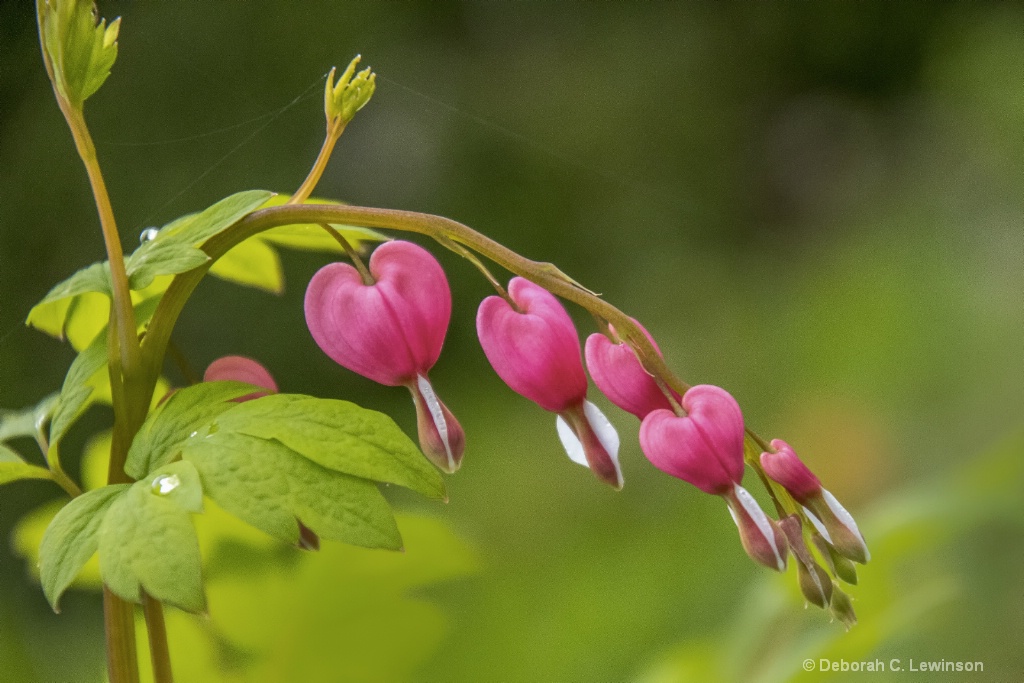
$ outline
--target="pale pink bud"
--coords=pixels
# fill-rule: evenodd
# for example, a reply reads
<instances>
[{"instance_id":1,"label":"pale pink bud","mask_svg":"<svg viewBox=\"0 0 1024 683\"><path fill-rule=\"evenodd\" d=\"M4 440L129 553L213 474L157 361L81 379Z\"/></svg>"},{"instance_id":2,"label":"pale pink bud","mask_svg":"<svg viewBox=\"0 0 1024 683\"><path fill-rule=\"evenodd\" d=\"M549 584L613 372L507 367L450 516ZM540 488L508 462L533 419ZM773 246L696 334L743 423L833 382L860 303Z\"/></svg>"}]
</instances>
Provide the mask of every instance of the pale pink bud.
<instances>
[{"instance_id":1,"label":"pale pink bud","mask_svg":"<svg viewBox=\"0 0 1024 683\"><path fill-rule=\"evenodd\" d=\"M742 479L744 465L743 456L744 429L742 413L734 398L723 389L709 385L697 385L688 390L680 403L688 414L682 418L668 409L657 409L643 419L639 435L641 447L648 459L662 471L688 482L708 493L722 495L732 490Z\"/></svg>"},{"instance_id":2,"label":"pale pink bud","mask_svg":"<svg viewBox=\"0 0 1024 683\"><path fill-rule=\"evenodd\" d=\"M278 388L274 379L268 370L258 362L250 358L239 356L225 356L214 361L207 367L203 378L203 382L222 381L236 381L264 388L266 391L256 392L237 398L235 402L242 402L262 397L271 393L278 393Z\"/></svg>"},{"instance_id":3,"label":"pale pink bud","mask_svg":"<svg viewBox=\"0 0 1024 683\"><path fill-rule=\"evenodd\" d=\"M785 570L788 553L788 546L786 537L775 521L768 517L748 491L738 484L732 484L731 489L723 494L733 519L739 530L741 542L749 557L767 567L780 572Z\"/></svg>"},{"instance_id":4,"label":"pale pink bud","mask_svg":"<svg viewBox=\"0 0 1024 683\"><path fill-rule=\"evenodd\" d=\"M357 269L346 263L332 263L319 270L310 281L305 298L306 321L314 340L327 355L344 367L379 383L391 386L407 386L416 406L421 450L440 468L452 473L460 466L466 438L461 426L435 393L426 375L439 358L449 323L452 303L449 286L441 266L428 251L410 242L392 241L379 246L370 257L368 269L376 282L366 285Z\"/></svg>"},{"instance_id":5,"label":"pale pink bud","mask_svg":"<svg viewBox=\"0 0 1024 683\"><path fill-rule=\"evenodd\" d=\"M571 318L555 297L542 287L520 277L514 277L509 284L508 293L515 307L502 297L492 295L482 302L478 311L477 329L482 348L495 371L513 390L559 416L556 422L560 437L571 459L588 467L602 480L617 488L622 487L622 478L617 456L619 441L617 433L597 407L586 401L587 381L581 358L578 335Z\"/></svg>"},{"instance_id":6,"label":"pale pink bud","mask_svg":"<svg viewBox=\"0 0 1024 683\"><path fill-rule=\"evenodd\" d=\"M763 452L760 458L762 467L770 478L782 485L804 507L808 518L820 533L841 555L860 563L866 563L871 557L854 518L830 492L822 487L819 480L801 461L786 441L775 439L770 443L777 453Z\"/></svg>"},{"instance_id":7,"label":"pale pink bud","mask_svg":"<svg viewBox=\"0 0 1024 683\"><path fill-rule=\"evenodd\" d=\"M761 465L767 475L786 489L797 501L803 502L808 498L821 492L821 485L819 480L799 458L788 443L779 439L774 439L770 444L777 452L763 452L760 456Z\"/></svg>"},{"instance_id":8,"label":"pale pink bud","mask_svg":"<svg viewBox=\"0 0 1024 683\"><path fill-rule=\"evenodd\" d=\"M657 409L672 409L671 404L654 379L642 366L633 349L624 342L615 343L604 334L596 333L589 336L585 346L585 354L587 367L596 385L612 403L642 420L647 415ZM650 341L660 355L656 342L642 325L634 321ZM677 401L680 397L672 392Z\"/></svg>"}]
</instances>

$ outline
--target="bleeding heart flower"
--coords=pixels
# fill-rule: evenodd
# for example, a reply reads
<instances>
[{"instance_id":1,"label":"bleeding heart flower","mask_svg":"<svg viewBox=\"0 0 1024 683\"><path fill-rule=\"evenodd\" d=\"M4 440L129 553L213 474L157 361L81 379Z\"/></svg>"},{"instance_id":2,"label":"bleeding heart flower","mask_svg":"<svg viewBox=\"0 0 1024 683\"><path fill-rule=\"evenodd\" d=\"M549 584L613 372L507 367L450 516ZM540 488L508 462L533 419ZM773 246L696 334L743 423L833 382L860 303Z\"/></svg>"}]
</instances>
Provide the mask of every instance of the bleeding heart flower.
<instances>
[{"instance_id":1,"label":"bleeding heart flower","mask_svg":"<svg viewBox=\"0 0 1024 683\"><path fill-rule=\"evenodd\" d=\"M624 342L614 342L605 334L593 333L587 340L585 347L586 364L596 385L612 403L642 419L655 410L672 408L671 404L654 379L643 367L632 348ZM653 338L641 324L634 320L653 345L660 355L660 350ZM609 326L611 334L615 334L614 327ZM674 397L678 402L679 396L672 391Z\"/></svg>"},{"instance_id":2,"label":"bleeding heart flower","mask_svg":"<svg viewBox=\"0 0 1024 683\"><path fill-rule=\"evenodd\" d=\"M744 428L741 410L732 396L718 386L698 385L688 390L680 402L688 414L680 417L669 409L658 409L648 414L643 420L639 435L642 450L651 462L662 471L688 482L708 493L721 495L731 490L733 485L741 482L744 468L743 455Z\"/></svg>"},{"instance_id":3,"label":"bleeding heart flower","mask_svg":"<svg viewBox=\"0 0 1024 683\"><path fill-rule=\"evenodd\" d=\"M770 478L780 484L803 506L808 518L823 537L837 549L841 555L860 563L866 563L870 558L870 553L853 517L830 492L822 487L820 481L799 458L789 444L779 439L771 440L771 445L775 452L763 452L760 457L762 468Z\"/></svg>"},{"instance_id":4,"label":"bleeding heart flower","mask_svg":"<svg viewBox=\"0 0 1024 683\"><path fill-rule=\"evenodd\" d=\"M744 468L744 426L742 413L735 399L723 389L709 385L697 385L686 391L680 403L688 414L680 416L667 409L654 410L643 419L639 435L642 450L651 462L662 471L688 482L705 492L724 497L739 531L743 547L751 558L770 568L781 571L785 568L788 549L785 536L741 484Z\"/></svg>"},{"instance_id":5,"label":"bleeding heart flower","mask_svg":"<svg viewBox=\"0 0 1024 683\"><path fill-rule=\"evenodd\" d=\"M451 293L441 266L428 251L410 242L394 241L379 246L370 257L369 271L375 281L367 284L354 266L343 263L332 263L319 270L310 281L305 298L305 313L307 324L315 341L325 353L342 366L379 383L391 386L406 386L412 394L416 408L421 449L441 469L452 473L459 467L465 446L465 436L460 424L437 396L428 378L428 372L439 359L451 314Z\"/></svg>"},{"instance_id":6,"label":"bleeding heart flower","mask_svg":"<svg viewBox=\"0 0 1024 683\"><path fill-rule=\"evenodd\" d=\"M614 429L598 408L586 400L587 381L580 354L579 339L571 318L553 295L542 287L520 277L514 277L509 284L508 293L512 303L499 296L490 296L481 303L477 318L478 335L485 354L498 375L515 391L558 416L556 423L559 435L571 459L590 468L597 477L618 489L623 483L618 457L619 438Z\"/></svg>"},{"instance_id":7,"label":"bleeding heart flower","mask_svg":"<svg viewBox=\"0 0 1024 683\"><path fill-rule=\"evenodd\" d=\"M258 362L250 358L239 356L225 356L214 361L207 367L203 378L203 382L222 381L236 381L264 388L267 391L250 393L234 400L237 402L243 402L278 392L278 388L274 379L268 370Z\"/></svg>"}]
</instances>

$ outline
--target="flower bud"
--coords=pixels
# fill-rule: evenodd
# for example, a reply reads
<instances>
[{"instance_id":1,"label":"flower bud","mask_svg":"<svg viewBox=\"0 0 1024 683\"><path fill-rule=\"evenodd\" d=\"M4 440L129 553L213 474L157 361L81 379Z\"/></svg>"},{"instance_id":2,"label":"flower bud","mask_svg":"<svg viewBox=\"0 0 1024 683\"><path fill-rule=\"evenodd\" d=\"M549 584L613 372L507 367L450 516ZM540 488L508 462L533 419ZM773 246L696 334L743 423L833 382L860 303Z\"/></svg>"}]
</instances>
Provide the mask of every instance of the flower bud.
<instances>
[{"instance_id":1,"label":"flower bud","mask_svg":"<svg viewBox=\"0 0 1024 683\"><path fill-rule=\"evenodd\" d=\"M798 501L802 503L811 496L818 494L821 490L821 485L819 480L797 456L789 444L779 439L771 440L771 445L777 452L763 452L760 457L762 467L767 475L782 486Z\"/></svg>"},{"instance_id":2,"label":"flower bud","mask_svg":"<svg viewBox=\"0 0 1024 683\"><path fill-rule=\"evenodd\" d=\"M785 534L791 551L798 561L797 565L799 585L802 593L808 601L822 608L827 607L830 601L832 592L832 582L828 574L814 559L804 540L801 522L799 516L792 514L779 521L778 526Z\"/></svg>"},{"instance_id":3,"label":"flower bud","mask_svg":"<svg viewBox=\"0 0 1024 683\"><path fill-rule=\"evenodd\" d=\"M743 548L753 560L769 568L780 572L785 570L788 551L786 537L774 520L768 517L748 491L738 484L733 484L732 490L723 495L728 505L732 517L738 528Z\"/></svg>"},{"instance_id":4,"label":"flower bud","mask_svg":"<svg viewBox=\"0 0 1024 683\"><path fill-rule=\"evenodd\" d=\"M830 610L833 616L842 622L847 631L858 622L857 620L850 596L836 586L832 593L832 598L830 602Z\"/></svg>"},{"instance_id":5,"label":"flower bud","mask_svg":"<svg viewBox=\"0 0 1024 683\"><path fill-rule=\"evenodd\" d=\"M569 457L578 463L588 466L598 478L618 489L623 483L618 457L619 436L597 407L586 401L587 381L581 358L578 335L570 317L555 297L542 287L520 277L514 277L508 285L510 301L498 296L487 297L480 305L477 317L477 331L485 355L501 379L516 392L559 416L556 425Z\"/></svg>"},{"instance_id":6,"label":"flower bud","mask_svg":"<svg viewBox=\"0 0 1024 683\"><path fill-rule=\"evenodd\" d=\"M808 517L818 530L842 555L862 564L870 560L870 554L854 519L829 491L822 487L819 480L802 462L786 442L777 439L770 442L776 453L762 452L760 459L763 468L769 477L783 486L807 510Z\"/></svg>"},{"instance_id":7,"label":"flower bud","mask_svg":"<svg viewBox=\"0 0 1024 683\"><path fill-rule=\"evenodd\" d=\"M650 413L658 409L671 409L672 406L653 377L644 369L633 349L624 342L613 342L607 335L596 333L587 338L585 353L587 367L596 385L612 403L642 420ZM660 355L660 350L651 335L637 322L640 328ZM679 396L673 392L673 396L679 401ZM609 329L614 335L614 327Z\"/></svg>"},{"instance_id":8,"label":"flower bud","mask_svg":"<svg viewBox=\"0 0 1024 683\"><path fill-rule=\"evenodd\" d=\"M267 391L255 392L235 399L236 402L243 402L278 392L278 388L274 379L268 370L258 362L250 358L239 356L225 356L214 361L207 367L203 378L203 382L222 381L236 381L264 388Z\"/></svg>"},{"instance_id":9,"label":"flower bud","mask_svg":"<svg viewBox=\"0 0 1024 683\"><path fill-rule=\"evenodd\" d=\"M435 465L451 473L459 467L464 449L465 437L461 426L433 390L427 375L440 356L451 313L451 293L441 266L428 251L410 242L392 241L379 246L370 257L369 271L375 282L366 285L357 269L346 263L329 264L316 273L309 283L305 298L305 317L312 336L323 351L340 365L379 383L391 386L407 386L416 406L421 449Z\"/></svg>"},{"instance_id":10,"label":"flower bud","mask_svg":"<svg viewBox=\"0 0 1024 683\"><path fill-rule=\"evenodd\" d=\"M834 576L847 583L855 586L858 582L856 566L853 561L843 556L819 533L815 532L812 536L812 540L828 564L830 570Z\"/></svg>"},{"instance_id":11,"label":"flower bud","mask_svg":"<svg viewBox=\"0 0 1024 683\"><path fill-rule=\"evenodd\" d=\"M643 419L639 435L641 447L648 459L662 471L688 482L708 493L722 495L729 492L742 480L744 464L743 457L744 430L742 413L734 398L718 386L698 385L687 391L680 402L688 414L681 417L669 410L659 409L652 412Z\"/></svg>"}]
</instances>

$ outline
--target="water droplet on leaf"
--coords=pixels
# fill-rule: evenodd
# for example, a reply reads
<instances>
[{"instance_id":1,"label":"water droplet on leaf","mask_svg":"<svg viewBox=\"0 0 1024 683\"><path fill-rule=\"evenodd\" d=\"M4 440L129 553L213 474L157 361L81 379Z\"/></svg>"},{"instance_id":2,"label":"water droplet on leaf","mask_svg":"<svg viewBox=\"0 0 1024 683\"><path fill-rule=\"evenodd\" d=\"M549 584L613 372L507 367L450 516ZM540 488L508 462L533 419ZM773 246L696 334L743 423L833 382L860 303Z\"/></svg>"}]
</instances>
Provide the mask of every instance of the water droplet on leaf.
<instances>
[{"instance_id":1,"label":"water droplet on leaf","mask_svg":"<svg viewBox=\"0 0 1024 683\"><path fill-rule=\"evenodd\" d=\"M160 231L156 228L151 227L144 230L140 233L140 244L150 241L154 239L158 236L159 232Z\"/></svg>"},{"instance_id":2,"label":"water droplet on leaf","mask_svg":"<svg viewBox=\"0 0 1024 683\"><path fill-rule=\"evenodd\" d=\"M178 475L160 475L154 479L151 485L152 490L155 494L162 495L167 495L177 488L182 483Z\"/></svg>"}]
</instances>

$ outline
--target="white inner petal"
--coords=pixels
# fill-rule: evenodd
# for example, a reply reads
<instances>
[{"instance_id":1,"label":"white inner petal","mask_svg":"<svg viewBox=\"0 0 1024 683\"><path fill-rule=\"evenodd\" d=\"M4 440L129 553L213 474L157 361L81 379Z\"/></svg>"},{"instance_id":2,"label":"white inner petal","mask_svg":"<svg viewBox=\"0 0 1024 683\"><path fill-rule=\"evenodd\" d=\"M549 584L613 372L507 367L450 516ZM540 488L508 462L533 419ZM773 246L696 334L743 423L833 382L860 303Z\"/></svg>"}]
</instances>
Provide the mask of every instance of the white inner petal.
<instances>
[{"instance_id":1,"label":"white inner petal","mask_svg":"<svg viewBox=\"0 0 1024 683\"><path fill-rule=\"evenodd\" d=\"M828 532L821 521L816 517L812 511L805 507L803 507L804 512L817 531L830 545L832 541Z\"/></svg>"},{"instance_id":2,"label":"white inner petal","mask_svg":"<svg viewBox=\"0 0 1024 683\"><path fill-rule=\"evenodd\" d=\"M436 429L443 443L448 460L449 468L454 469L455 465L452 450L449 441L449 436L448 429L441 405L429 381L421 375L417 375L417 383L419 390L425 401Z\"/></svg>"},{"instance_id":3,"label":"white inner petal","mask_svg":"<svg viewBox=\"0 0 1024 683\"><path fill-rule=\"evenodd\" d=\"M870 555L865 542L853 517L838 501L829 491L823 488L822 493L823 498L830 509L842 524L853 532L857 537L864 548L866 561L870 560Z\"/></svg>"},{"instance_id":4,"label":"white inner petal","mask_svg":"<svg viewBox=\"0 0 1024 683\"><path fill-rule=\"evenodd\" d=\"M574 462L589 468L584 452L582 444L566 421L561 416L557 416L556 421L556 426L557 432L562 444L566 451L569 458Z\"/></svg>"},{"instance_id":5,"label":"white inner petal","mask_svg":"<svg viewBox=\"0 0 1024 683\"><path fill-rule=\"evenodd\" d=\"M599 441L613 461L616 471L616 476L620 486L623 482L618 453L620 446L620 438L615 428L597 406L589 401L584 401L584 415L597 437Z\"/></svg>"},{"instance_id":6,"label":"white inner petal","mask_svg":"<svg viewBox=\"0 0 1024 683\"><path fill-rule=\"evenodd\" d=\"M762 535L770 544L776 559L779 571L785 570L785 563L780 553L776 542L774 530L767 516L750 493L740 485L734 484L735 493L742 506L758 528Z\"/></svg>"}]
</instances>

